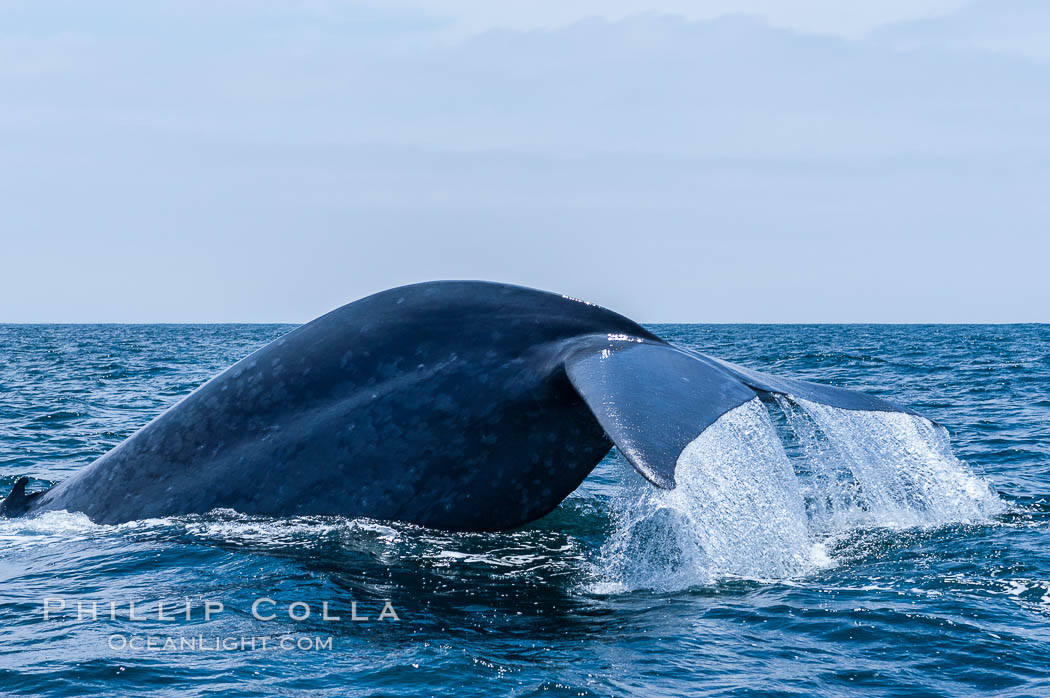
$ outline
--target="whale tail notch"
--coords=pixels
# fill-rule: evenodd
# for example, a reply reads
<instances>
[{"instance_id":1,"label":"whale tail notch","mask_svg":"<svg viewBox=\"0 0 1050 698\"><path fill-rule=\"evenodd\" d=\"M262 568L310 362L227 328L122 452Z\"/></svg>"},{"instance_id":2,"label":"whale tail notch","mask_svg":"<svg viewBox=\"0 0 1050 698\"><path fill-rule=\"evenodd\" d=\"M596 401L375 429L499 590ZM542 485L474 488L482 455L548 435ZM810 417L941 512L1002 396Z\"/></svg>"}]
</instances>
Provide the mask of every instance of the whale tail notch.
<instances>
[{"instance_id":1,"label":"whale tail notch","mask_svg":"<svg viewBox=\"0 0 1050 698\"><path fill-rule=\"evenodd\" d=\"M725 413L761 395L777 394L850 410L902 412L916 414L910 410L861 392L794 379L773 376L666 344L636 340L611 343L603 347L583 349L565 360L565 369L569 380L616 446L641 475L658 487L671 489L676 486L674 474L679 456L688 445Z\"/></svg>"}]
</instances>

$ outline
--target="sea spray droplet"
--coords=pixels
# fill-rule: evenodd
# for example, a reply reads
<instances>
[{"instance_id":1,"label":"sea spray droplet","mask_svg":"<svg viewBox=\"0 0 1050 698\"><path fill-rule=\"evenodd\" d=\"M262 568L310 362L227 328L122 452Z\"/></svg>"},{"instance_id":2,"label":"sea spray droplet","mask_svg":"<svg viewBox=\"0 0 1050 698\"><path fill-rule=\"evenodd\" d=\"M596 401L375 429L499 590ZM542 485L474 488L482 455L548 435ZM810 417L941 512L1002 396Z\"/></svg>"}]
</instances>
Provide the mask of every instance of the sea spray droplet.
<instances>
[{"instance_id":1,"label":"sea spray droplet","mask_svg":"<svg viewBox=\"0 0 1050 698\"><path fill-rule=\"evenodd\" d=\"M852 527L865 526L908 527L980 522L1004 511L1005 505L988 484L952 453L947 430L921 417L899 413L842 410L800 400L797 405L819 428L810 438L822 438L825 444L819 465L848 469L854 478L856 497L852 500L832 500L832 506L840 509L834 513Z\"/></svg>"},{"instance_id":2,"label":"sea spray droplet","mask_svg":"<svg viewBox=\"0 0 1050 698\"><path fill-rule=\"evenodd\" d=\"M678 459L676 470L677 488L670 491L649 488L620 500L616 516L616 530L603 552L607 569L623 587L668 589L708 583L720 577L778 578L799 575L814 567L810 557L813 545L799 483L770 418L757 398L727 413L687 446Z\"/></svg>"},{"instance_id":3,"label":"sea spray droplet","mask_svg":"<svg viewBox=\"0 0 1050 698\"><path fill-rule=\"evenodd\" d=\"M606 591L645 588L669 590L710 583L725 577L780 579L803 575L834 564L824 544L850 530L868 527L938 526L950 523L985 521L1006 508L990 487L952 454L946 430L923 418L899 413L853 411L780 399L776 404L784 413L783 437L793 445L787 451L766 407L757 398L727 413L686 447L676 466L677 489L669 491L637 486L629 481L614 506L614 532L600 554L604 578L593 590Z\"/></svg>"}]
</instances>

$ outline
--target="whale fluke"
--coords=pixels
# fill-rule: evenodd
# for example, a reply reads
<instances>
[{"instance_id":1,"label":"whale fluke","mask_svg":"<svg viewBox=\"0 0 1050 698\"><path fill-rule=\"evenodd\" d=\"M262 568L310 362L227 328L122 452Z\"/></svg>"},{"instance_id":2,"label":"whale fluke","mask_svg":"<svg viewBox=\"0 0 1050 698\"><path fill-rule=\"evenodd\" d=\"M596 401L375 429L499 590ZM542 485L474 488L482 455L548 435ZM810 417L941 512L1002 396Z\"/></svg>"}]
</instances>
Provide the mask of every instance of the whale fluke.
<instances>
[{"instance_id":1,"label":"whale fluke","mask_svg":"<svg viewBox=\"0 0 1050 698\"><path fill-rule=\"evenodd\" d=\"M920 416L912 410L889 401L858 391L795 379L775 376L744 367L719 359L703 357L724 367L742 382L758 392L782 395L807 400L842 409L866 411L897 412Z\"/></svg>"},{"instance_id":2,"label":"whale fluke","mask_svg":"<svg viewBox=\"0 0 1050 698\"><path fill-rule=\"evenodd\" d=\"M674 471L678 457L684 448L723 414L757 396L755 392L719 365L703 361L670 345L647 342L623 341L598 351L581 353L567 360L566 369L571 382L618 449L637 470L654 485L665 488L675 487Z\"/></svg>"},{"instance_id":3,"label":"whale fluke","mask_svg":"<svg viewBox=\"0 0 1050 698\"><path fill-rule=\"evenodd\" d=\"M776 394L850 410L914 412L887 401L856 391L770 375L667 344L643 340L627 339L613 342L599 350L582 351L566 360L566 370L570 380L616 447L640 474L657 487L675 488L674 473L678 459L685 447L724 414L761 394Z\"/></svg>"},{"instance_id":4,"label":"whale fluke","mask_svg":"<svg viewBox=\"0 0 1050 698\"><path fill-rule=\"evenodd\" d=\"M646 479L658 487L674 488L676 462L685 447L726 412L764 393L776 393L852 410L911 411L859 392L763 374L670 344L629 319L601 307L556 294L503 284L472 281L441 281L390 289L345 305L274 340L204 384L97 460L46 492L25 494L26 478L20 479L0 508L8 516L58 509L82 512L98 523L206 512L220 507L266 516L332 515L402 521L437 528L480 531L512 528L544 516L572 493L614 444Z\"/></svg>"}]
</instances>

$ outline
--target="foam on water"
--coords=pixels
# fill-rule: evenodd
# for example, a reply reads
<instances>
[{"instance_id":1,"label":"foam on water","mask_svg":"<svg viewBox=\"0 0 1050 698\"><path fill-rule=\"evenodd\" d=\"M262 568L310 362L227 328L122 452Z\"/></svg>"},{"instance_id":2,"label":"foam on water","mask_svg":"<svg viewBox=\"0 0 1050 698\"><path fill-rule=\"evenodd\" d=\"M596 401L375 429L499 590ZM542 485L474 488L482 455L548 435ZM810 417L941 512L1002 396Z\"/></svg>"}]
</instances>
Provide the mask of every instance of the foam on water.
<instances>
[{"instance_id":1,"label":"foam on water","mask_svg":"<svg viewBox=\"0 0 1050 698\"><path fill-rule=\"evenodd\" d=\"M61 511L49 511L38 515L13 518L0 518L0 551L8 552L86 539L106 528L95 524L84 514Z\"/></svg>"},{"instance_id":2,"label":"foam on water","mask_svg":"<svg viewBox=\"0 0 1050 698\"><path fill-rule=\"evenodd\" d=\"M56 511L10 519L0 518L0 568L8 558L39 554L40 549L75 552L81 548L69 545L85 541L87 549L97 545L110 551L169 544L195 545L282 558L309 559L315 564L322 560L334 565L357 564L366 558L380 570L404 569L416 574L447 574L455 577L478 572L491 577L539 574L571 575L586 563L578 541L561 531L544 529L522 529L495 534L441 531L402 523L332 516L306 516L279 518L244 514L228 509L216 509L207 513L136 520L114 525L93 523L84 513Z\"/></svg>"},{"instance_id":3,"label":"foam on water","mask_svg":"<svg viewBox=\"0 0 1050 698\"><path fill-rule=\"evenodd\" d=\"M836 544L851 532L863 529L894 529L984 522L1006 509L988 484L952 454L946 429L925 419L901 413L850 411L782 397L766 405L757 398L725 414L684 449L676 465L677 488L669 491L653 488L625 468L623 488L611 503L612 532L599 553L600 573L588 589L602 594L641 588L676 590L736 577L760 580L782 580L812 573L849 556ZM317 516L277 520L220 510L209 514L146 520L111 526L94 525L84 514L56 512L16 519L0 519L0 542L7 553L72 541L117 536L126 541L172 540L277 554L302 551L364 556L387 565L410 558L436 568L476 566L521 575L537 567L567 574L583 559L574 539L559 532L534 529L501 533L499 549L492 549L492 537L482 534L450 534L362 519Z\"/></svg>"},{"instance_id":4,"label":"foam on water","mask_svg":"<svg viewBox=\"0 0 1050 698\"><path fill-rule=\"evenodd\" d=\"M828 552L831 543L851 530L873 527L895 528L981 522L1003 511L1005 505L987 484L952 454L946 430L923 418L901 413L850 411L803 401L780 399L768 408L757 398L725 414L684 449L676 465L676 490L660 490L628 481L614 505L614 531L601 553L601 581L591 589L600 592L646 588L673 590L732 577L766 580L796 577L836 564ZM776 425L769 409L779 418Z\"/></svg>"}]
</instances>

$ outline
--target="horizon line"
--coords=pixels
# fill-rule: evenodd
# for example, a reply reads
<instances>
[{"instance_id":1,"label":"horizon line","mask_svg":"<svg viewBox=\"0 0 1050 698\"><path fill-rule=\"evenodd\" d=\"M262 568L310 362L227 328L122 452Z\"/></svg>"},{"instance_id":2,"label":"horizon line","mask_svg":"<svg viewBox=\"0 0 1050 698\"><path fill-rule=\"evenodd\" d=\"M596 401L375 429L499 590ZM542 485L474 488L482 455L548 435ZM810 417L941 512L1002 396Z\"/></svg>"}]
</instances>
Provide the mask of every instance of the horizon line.
<instances>
[{"instance_id":1,"label":"horizon line","mask_svg":"<svg viewBox=\"0 0 1050 698\"><path fill-rule=\"evenodd\" d=\"M771 325L796 326L816 325L823 326L852 326L869 325L892 326L958 326L981 325L999 326L1010 325L1050 325L1050 321L1030 321L1023 321L637 321L642 325L698 325L721 326L748 326ZM280 325L303 326L313 320L303 322L269 321L106 321L14 322L0 321L0 326L156 326L243 325L270 326Z\"/></svg>"}]
</instances>

